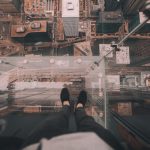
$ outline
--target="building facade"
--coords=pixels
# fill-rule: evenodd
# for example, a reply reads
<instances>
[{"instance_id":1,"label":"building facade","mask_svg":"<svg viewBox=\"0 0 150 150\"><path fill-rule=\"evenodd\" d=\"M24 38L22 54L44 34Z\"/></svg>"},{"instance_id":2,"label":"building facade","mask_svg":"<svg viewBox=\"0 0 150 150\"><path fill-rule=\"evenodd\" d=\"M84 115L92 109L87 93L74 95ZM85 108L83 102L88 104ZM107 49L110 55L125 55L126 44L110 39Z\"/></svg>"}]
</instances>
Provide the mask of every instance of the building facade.
<instances>
[{"instance_id":1,"label":"building facade","mask_svg":"<svg viewBox=\"0 0 150 150\"><path fill-rule=\"evenodd\" d=\"M21 1L19 0L0 0L0 11L1 11L5 13L16 13L20 11L21 7Z\"/></svg>"}]
</instances>

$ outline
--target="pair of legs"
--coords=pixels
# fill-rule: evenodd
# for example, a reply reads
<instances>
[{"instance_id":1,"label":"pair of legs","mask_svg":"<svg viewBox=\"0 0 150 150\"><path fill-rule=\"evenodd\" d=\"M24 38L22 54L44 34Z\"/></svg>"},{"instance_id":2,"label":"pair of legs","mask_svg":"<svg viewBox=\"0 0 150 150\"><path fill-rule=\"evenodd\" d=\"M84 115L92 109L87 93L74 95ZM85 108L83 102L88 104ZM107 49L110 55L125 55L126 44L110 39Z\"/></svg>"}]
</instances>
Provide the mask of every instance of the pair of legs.
<instances>
[{"instance_id":1,"label":"pair of legs","mask_svg":"<svg viewBox=\"0 0 150 150\"><path fill-rule=\"evenodd\" d=\"M70 133L71 133L69 129L70 123L69 124L70 118L70 110L71 112L70 103L69 92L67 88L63 88L60 95L60 98L62 102L63 108L62 106L62 111L55 115L51 116L40 125L39 126L38 128L34 130L28 138L24 145L25 146L35 143L40 142L38 141L42 138L46 138L49 139L56 136L65 134ZM86 103L87 99L87 95L85 91L81 91L79 95L77 104L75 108L75 111L74 116L77 129L77 132L94 132L107 143L111 146L116 149L123 149L119 142L116 139L111 133L100 125L101 124L96 123L94 119L86 114L84 107Z\"/></svg>"}]
</instances>

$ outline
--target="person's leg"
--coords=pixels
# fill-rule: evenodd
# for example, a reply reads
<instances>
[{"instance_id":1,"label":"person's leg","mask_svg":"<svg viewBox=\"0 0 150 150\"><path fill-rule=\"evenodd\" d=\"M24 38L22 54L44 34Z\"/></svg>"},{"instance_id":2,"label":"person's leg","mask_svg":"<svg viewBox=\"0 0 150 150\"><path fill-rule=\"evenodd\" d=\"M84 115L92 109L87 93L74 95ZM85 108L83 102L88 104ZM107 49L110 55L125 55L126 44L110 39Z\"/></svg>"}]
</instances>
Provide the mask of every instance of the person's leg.
<instances>
[{"instance_id":1,"label":"person's leg","mask_svg":"<svg viewBox=\"0 0 150 150\"><path fill-rule=\"evenodd\" d=\"M45 120L34 130L32 132L29 136L25 142L23 146L24 147L31 144L36 143L42 138L46 138L49 139L55 136L61 135L67 133L68 133L68 123L70 112L69 91L68 93L68 91L66 88L62 89L60 97L62 102L62 110L60 112L50 116Z\"/></svg>"},{"instance_id":2,"label":"person's leg","mask_svg":"<svg viewBox=\"0 0 150 150\"><path fill-rule=\"evenodd\" d=\"M119 142L118 141L112 134L111 132L107 130L99 124L95 122L94 118L90 116L87 115L84 108L85 104L87 100L87 96L85 91L81 91L79 95L79 96L76 108L75 115L77 124L77 128L79 132L94 132L107 143L111 146L116 149L123 149Z\"/></svg>"}]
</instances>

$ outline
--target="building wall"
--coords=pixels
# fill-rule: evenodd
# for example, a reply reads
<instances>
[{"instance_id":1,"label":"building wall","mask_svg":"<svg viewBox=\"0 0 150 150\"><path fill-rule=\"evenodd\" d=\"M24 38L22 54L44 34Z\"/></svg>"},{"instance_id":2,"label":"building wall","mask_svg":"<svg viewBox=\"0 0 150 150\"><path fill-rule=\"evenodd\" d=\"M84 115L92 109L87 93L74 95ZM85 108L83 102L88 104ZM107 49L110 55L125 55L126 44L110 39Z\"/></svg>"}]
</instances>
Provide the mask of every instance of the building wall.
<instances>
[{"instance_id":1,"label":"building wall","mask_svg":"<svg viewBox=\"0 0 150 150\"><path fill-rule=\"evenodd\" d=\"M149 40L127 40L126 45L128 45L130 48L131 65L132 64L138 65L139 64L143 64L147 62L149 62L150 58L150 52L149 48L150 50L150 45Z\"/></svg>"}]
</instances>

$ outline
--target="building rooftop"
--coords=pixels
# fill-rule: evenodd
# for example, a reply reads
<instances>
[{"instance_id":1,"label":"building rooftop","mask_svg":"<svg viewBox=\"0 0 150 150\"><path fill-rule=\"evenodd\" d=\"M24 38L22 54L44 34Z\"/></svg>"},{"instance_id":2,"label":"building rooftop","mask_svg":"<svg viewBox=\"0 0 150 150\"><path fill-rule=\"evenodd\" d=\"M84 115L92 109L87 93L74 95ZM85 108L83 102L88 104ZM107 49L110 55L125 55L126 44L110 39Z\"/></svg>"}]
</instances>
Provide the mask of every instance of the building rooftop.
<instances>
[{"instance_id":1,"label":"building rooftop","mask_svg":"<svg viewBox=\"0 0 150 150\"><path fill-rule=\"evenodd\" d=\"M62 0L62 17L67 17L71 18L72 17L79 17L79 0Z\"/></svg>"}]
</instances>

